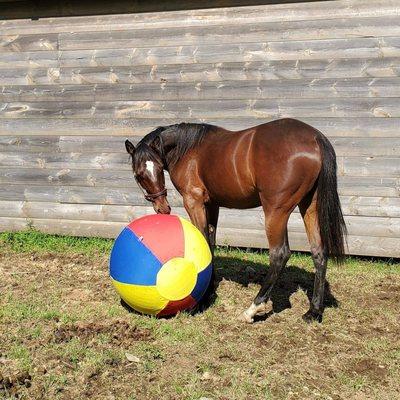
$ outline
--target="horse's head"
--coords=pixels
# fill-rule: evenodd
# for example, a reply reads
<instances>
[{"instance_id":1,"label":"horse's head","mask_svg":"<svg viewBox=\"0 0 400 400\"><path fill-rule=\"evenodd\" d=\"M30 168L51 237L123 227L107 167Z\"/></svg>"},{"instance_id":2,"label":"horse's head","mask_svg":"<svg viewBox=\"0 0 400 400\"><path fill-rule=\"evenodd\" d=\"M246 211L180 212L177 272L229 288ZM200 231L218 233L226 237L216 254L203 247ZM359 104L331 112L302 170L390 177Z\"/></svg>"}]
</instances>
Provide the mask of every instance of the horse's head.
<instances>
[{"instance_id":1,"label":"horse's head","mask_svg":"<svg viewBox=\"0 0 400 400\"><path fill-rule=\"evenodd\" d=\"M146 200L152 202L155 212L161 214L169 214L171 210L167 198L167 192L165 188L164 165L160 155L151 147L145 143L138 144L136 148L129 140L126 140L125 144L127 152L132 156L132 169L136 180L140 188L143 190Z\"/></svg>"}]
</instances>

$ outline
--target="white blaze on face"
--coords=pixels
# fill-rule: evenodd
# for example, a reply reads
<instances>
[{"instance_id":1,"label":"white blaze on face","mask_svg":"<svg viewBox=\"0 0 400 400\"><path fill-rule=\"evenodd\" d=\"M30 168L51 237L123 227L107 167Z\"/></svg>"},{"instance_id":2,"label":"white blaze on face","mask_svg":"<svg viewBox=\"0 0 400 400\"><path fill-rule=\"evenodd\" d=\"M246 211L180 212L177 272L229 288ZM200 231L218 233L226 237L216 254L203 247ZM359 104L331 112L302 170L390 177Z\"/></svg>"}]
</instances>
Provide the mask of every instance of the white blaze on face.
<instances>
[{"instance_id":1,"label":"white blaze on face","mask_svg":"<svg viewBox=\"0 0 400 400\"><path fill-rule=\"evenodd\" d=\"M155 179L155 173L154 162L152 161L146 161L146 170L149 172L153 179Z\"/></svg>"}]
</instances>

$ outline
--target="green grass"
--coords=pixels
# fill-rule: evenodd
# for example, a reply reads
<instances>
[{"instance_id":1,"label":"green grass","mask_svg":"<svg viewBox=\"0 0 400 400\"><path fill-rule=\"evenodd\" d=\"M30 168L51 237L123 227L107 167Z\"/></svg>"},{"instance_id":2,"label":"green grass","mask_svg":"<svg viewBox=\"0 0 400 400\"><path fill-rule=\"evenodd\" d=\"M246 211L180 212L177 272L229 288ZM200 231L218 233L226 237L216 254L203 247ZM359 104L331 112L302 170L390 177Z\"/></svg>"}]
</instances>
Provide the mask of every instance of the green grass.
<instances>
[{"instance_id":1,"label":"green grass","mask_svg":"<svg viewBox=\"0 0 400 400\"><path fill-rule=\"evenodd\" d=\"M28 370L31 368L32 362L32 361L29 350L22 344L18 343L14 343L10 348L8 351L8 354L10 358L17 360L18 365L20 369L24 370Z\"/></svg>"},{"instance_id":2,"label":"green grass","mask_svg":"<svg viewBox=\"0 0 400 400\"><path fill-rule=\"evenodd\" d=\"M62 236L46 234L33 230L27 230L29 231L11 232L0 233L0 250L9 250L20 253L45 252L54 252L64 254L76 254L76 253L89 255L96 254L101 255L109 253L113 244L113 240L100 238L89 238L66 236Z\"/></svg>"}]
</instances>

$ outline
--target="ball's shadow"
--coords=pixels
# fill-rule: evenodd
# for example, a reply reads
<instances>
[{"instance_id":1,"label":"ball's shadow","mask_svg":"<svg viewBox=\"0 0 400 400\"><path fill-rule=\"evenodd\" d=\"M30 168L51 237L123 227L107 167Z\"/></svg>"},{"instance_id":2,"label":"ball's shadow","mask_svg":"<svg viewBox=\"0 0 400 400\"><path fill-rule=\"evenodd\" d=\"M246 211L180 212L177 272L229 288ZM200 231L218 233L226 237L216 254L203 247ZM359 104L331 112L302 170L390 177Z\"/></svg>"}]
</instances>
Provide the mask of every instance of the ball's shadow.
<instances>
[{"instance_id":1,"label":"ball's shadow","mask_svg":"<svg viewBox=\"0 0 400 400\"><path fill-rule=\"evenodd\" d=\"M122 307L126 309L129 313L136 314L145 317L150 318L154 317L153 316L145 314L139 312L134 309L129 305L122 299L120 299L120 303ZM170 315L172 316L167 316L157 317L160 319L169 319L174 317L174 315Z\"/></svg>"},{"instance_id":2,"label":"ball's shadow","mask_svg":"<svg viewBox=\"0 0 400 400\"><path fill-rule=\"evenodd\" d=\"M274 313L279 313L286 309L291 308L290 296L300 289L304 291L310 301L313 293L314 278L315 274L297 266L293 265L289 265L283 271L271 294L272 311L255 319L260 320L264 320ZM269 267L267 263L264 264L233 257L216 257L214 260L214 267L216 276L215 289L217 289L221 280L226 280L234 282L246 287L250 284L262 285ZM187 313L193 315L203 312L213 305L217 297L216 293L210 293L210 295L205 297L194 309ZM339 302L332 293L329 282L326 282L325 289L324 304L325 308L335 308L339 306ZM130 312L141 314L134 310L121 299L121 305ZM163 319L172 318L164 315Z\"/></svg>"}]
</instances>

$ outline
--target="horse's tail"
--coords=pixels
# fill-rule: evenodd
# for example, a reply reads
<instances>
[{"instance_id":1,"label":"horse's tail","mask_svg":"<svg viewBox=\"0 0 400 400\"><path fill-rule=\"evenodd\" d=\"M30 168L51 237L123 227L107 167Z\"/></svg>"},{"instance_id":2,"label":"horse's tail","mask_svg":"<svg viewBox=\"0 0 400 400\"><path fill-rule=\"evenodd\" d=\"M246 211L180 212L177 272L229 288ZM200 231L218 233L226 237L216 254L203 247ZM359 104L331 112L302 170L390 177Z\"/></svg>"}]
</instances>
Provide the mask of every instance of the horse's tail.
<instances>
[{"instance_id":1,"label":"horse's tail","mask_svg":"<svg viewBox=\"0 0 400 400\"><path fill-rule=\"evenodd\" d=\"M321 151L322 159L322 165L318 180L317 193L317 212L321 238L323 246L328 255L333 258L335 262L339 264L343 262L345 254L345 247L347 231L341 208L337 187L337 177L336 156L334 148L327 138L321 133L316 137Z\"/></svg>"}]
</instances>

